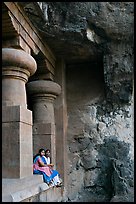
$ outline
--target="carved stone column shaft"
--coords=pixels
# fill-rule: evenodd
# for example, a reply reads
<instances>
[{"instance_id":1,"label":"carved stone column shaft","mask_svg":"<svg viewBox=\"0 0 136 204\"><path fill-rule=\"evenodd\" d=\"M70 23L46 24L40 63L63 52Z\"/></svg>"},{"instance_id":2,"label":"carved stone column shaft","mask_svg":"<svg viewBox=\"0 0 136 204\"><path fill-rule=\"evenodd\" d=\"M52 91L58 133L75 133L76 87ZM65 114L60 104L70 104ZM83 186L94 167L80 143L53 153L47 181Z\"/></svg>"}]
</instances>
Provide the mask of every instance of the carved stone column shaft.
<instances>
[{"instance_id":1,"label":"carved stone column shaft","mask_svg":"<svg viewBox=\"0 0 136 204\"><path fill-rule=\"evenodd\" d=\"M60 86L56 83L51 81L42 80L38 80L36 81L32 81L28 83L27 84L27 90L32 104L33 110L33 120L34 118L33 124L34 122L33 129L33 135L34 153L37 153L38 149L42 147L51 149L51 153L52 161L55 165L56 152L55 123L54 111L54 107L53 103L56 97L56 96L60 94L61 90Z\"/></svg>"},{"instance_id":2,"label":"carved stone column shaft","mask_svg":"<svg viewBox=\"0 0 136 204\"><path fill-rule=\"evenodd\" d=\"M54 100L56 97L55 95L47 94L36 94L35 98L32 97L33 109L34 110L33 113L34 122L49 123L55 124L53 123L55 123L54 118L54 109L53 104Z\"/></svg>"},{"instance_id":3,"label":"carved stone column shaft","mask_svg":"<svg viewBox=\"0 0 136 204\"><path fill-rule=\"evenodd\" d=\"M22 50L19 50L11 48L3 48L2 51L2 111L2 174L3 178L21 178L33 175L32 163L33 164L32 139L32 112L27 109L25 84L27 81L29 76L33 74L36 70L36 63L34 59L30 55L26 53Z\"/></svg>"}]
</instances>

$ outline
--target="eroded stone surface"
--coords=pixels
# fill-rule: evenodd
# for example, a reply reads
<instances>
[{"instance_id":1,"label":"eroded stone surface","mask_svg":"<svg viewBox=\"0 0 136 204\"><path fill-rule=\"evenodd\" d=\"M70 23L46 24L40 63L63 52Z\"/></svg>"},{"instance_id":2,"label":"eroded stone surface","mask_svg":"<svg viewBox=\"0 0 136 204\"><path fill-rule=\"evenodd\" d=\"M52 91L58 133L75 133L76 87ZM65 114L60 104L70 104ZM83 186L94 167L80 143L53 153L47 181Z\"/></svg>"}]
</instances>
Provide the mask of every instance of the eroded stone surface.
<instances>
[{"instance_id":1,"label":"eroded stone surface","mask_svg":"<svg viewBox=\"0 0 136 204\"><path fill-rule=\"evenodd\" d=\"M125 105L108 102L104 96L103 82L99 74L95 77L95 72L100 72L94 66L93 70L82 67L82 71L75 66L75 69L69 68L67 71L67 80L68 120L68 154L69 158L68 169L68 177L70 177L69 184L74 190L70 189L68 199L72 201L89 202L102 202L108 201L115 202L119 201L126 202L133 202L134 196L134 190L133 192L134 185L133 181L134 177L134 113L133 100L131 100L129 104ZM76 178L78 185L80 180L81 189L77 188L76 193L75 190L76 182L73 183L72 178ZM80 70L76 76L76 69ZM82 172L79 177L78 174L79 172ZM99 93L101 93L101 98L99 94Z\"/></svg>"},{"instance_id":2,"label":"eroded stone surface","mask_svg":"<svg viewBox=\"0 0 136 204\"><path fill-rule=\"evenodd\" d=\"M111 101L124 103L128 103L131 98L133 87L133 56L134 34L134 2L45 2L39 2L41 10L39 17L33 16L37 12L31 3L25 5L24 7L29 17L47 43L54 52L57 57L61 57L68 63L77 63L88 61L99 61L103 60L104 74L104 78L106 89L106 95L108 100Z\"/></svg>"}]
</instances>

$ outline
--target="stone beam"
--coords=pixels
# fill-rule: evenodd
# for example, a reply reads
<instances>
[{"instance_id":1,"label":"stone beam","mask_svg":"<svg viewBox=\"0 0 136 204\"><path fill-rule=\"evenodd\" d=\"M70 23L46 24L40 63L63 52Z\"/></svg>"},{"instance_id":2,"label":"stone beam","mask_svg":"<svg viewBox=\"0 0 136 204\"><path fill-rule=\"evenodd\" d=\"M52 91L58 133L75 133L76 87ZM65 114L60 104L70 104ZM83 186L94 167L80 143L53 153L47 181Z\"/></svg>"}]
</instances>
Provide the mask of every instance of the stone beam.
<instances>
[{"instance_id":1,"label":"stone beam","mask_svg":"<svg viewBox=\"0 0 136 204\"><path fill-rule=\"evenodd\" d=\"M47 62L48 62L49 66L46 66L46 68L50 73L50 66L53 71L54 69L56 60L54 55L45 42L42 41L42 39L39 34L35 27L33 26L22 7L20 6L19 2L4 2L2 5L2 16L3 20L2 29L3 47L9 47L20 48L27 52L27 53L32 54L35 56L39 54L40 52L44 57Z\"/></svg>"},{"instance_id":2,"label":"stone beam","mask_svg":"<svg viewBox=\"0 0 136 204\"><path fill-rule=\"evenodd\" d=\"M37 66L38 68L35 74L31 77L30 77L29 81L38 80L49 80L53 81L54 79L54 69L50 63L44 58L42 60L42 58L38 56L37 61L36 59L37 63Z\"/></svg>"}]
</instances>

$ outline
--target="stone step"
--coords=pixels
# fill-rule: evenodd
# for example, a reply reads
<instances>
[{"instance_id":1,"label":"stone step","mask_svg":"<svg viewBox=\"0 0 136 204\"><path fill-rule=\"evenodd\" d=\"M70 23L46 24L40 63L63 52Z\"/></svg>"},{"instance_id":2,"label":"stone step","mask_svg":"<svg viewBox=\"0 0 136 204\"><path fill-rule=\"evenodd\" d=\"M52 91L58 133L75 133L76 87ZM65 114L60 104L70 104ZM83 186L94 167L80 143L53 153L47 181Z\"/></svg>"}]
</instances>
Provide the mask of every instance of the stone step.
<instances>
[{"instance_id":1,"label":"stone step","mask_svg":"<svg viewBox=\"0 0 136 204\"><path fill-rule=\"evenodd\" d=\"M15 179L3 178L2 181L2 194L4 195L8 193L6 192L10 193L14 192L18 190L22 190L28 187L39 184L39 183L43 183L43 179L42 175L34 175L24 178L19 179Z\"/></svg>"},{"instance_id":2,"label":"stone step","mask_svg":"<svg viewBox=\"0 0 136 204\"><path fill-rule=\"evenodd\" d=\"M51 187L50 187L42 180L41 175L37 175L35 176L30 178L22 179L9 179L3 180L2 195L2 202L61 202L62 198L61 192L61 188ZM33 180L30 179L33 178Z\"/></svg>"},{"instance_id":3,"label":"stone step","mask_svg":"<svg viewBox=\"0 0 136 204\"><path fill-rule=\"evenodd\" d=\"M42 175L34 175L32 176L27 178L17 179L2 179L2 202L19 202L29 198L36 195L41 191L49 189L48 185L45 183L43 181Z\"/></svg>"},{"instance_id":4,"label":"stone step","mask_svg":"<svg viewBox=\"0 0 136 204\"><path fill-rule=\"evenodd\" d=\"M59 188L51 186L49 187L44 181L43 183L43 179L42 175L34 175L29 177L20 179L2 179L2 202L60 202L62 198L61 191L62 193L61 188Z\"/></svg>"}]
</instances>

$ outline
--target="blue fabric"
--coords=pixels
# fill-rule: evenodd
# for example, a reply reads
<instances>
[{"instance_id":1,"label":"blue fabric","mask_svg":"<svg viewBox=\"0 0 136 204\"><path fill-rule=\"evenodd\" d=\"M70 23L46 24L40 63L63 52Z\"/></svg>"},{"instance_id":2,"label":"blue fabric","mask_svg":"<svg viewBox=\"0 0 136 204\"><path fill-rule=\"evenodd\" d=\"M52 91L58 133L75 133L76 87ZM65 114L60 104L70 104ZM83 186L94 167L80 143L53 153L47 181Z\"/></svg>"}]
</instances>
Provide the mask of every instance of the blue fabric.
<instances>
[{"instance_id":1,"label":"blue fabric","mask_svg":"<svg viewBox=\"0 0 136 204\"><path fill-rule=\"evenodd\" d=\"M59 175L59 172L57 170L53 170L52 168L51 172L52 170L52 175L50 175L54 177L53 178L57 175ZM46 160L42 155L42 161L45 163L43 164L47 164Z\"/></svg>"},{"instance_id":2,"label":"blue fabric","mask_svg":"<svg viewBox=\"0 0 136 204\"><path fill-rule=\"evenodd\" d=\"M43 172L39 170L35 170L34 169L33 174L36 174L43 175L43 178L44 182L49 183L52 179L51 175L49 178L44 172Z\"/></svg>"},{"instance_id":3,"label":"blue fabric","mask_svg":"<svg viewBox=\"0 0 136 204\"><path fill-rule=\"evenodd\" d=\"M46 173L43 172L39 170L33 170L33 174L36 174L43 175L43 178L44 182L49 183L56 175L60 175L59 174L57 170L51 170L52 172L51 176L47 176ZM40 156L38 156L34 159L34 162L35 164ZM41 158L44 163L47 164L45 158L43 157Z\"/></svg>"},{"instance_id":4,"label":"blue fabric","mask_svg":"<svg viewBox=\"0 0 136 204\"><path fill-rule=\"evenodd\" d=\"M42 161L45 163L43 164L47 164L46 160L44 156L42 156Z\"/></svg>"},{"instance_id":5,"label":"blue fabric","mask_svg":"<svg viewBox=\"0 0 136 204\"><path fill-rule=\"evenodd\" d=\"M34 162L35 164L40 156L39 155L35 157Z\"/></svg>"},{"instance_id":6,"label":"blue fabric","mask_svg":"<svg viewBox=\"0 0 136 204\"><path fill-rule=\"evenodd\" d=\"M35 164L39 158L43 161L41 162L44 162L44 164L47 164L45 159L42 155L42 157L38 155L38 156L35 157L34 162Z\"/></svg>"}]
</instances>

